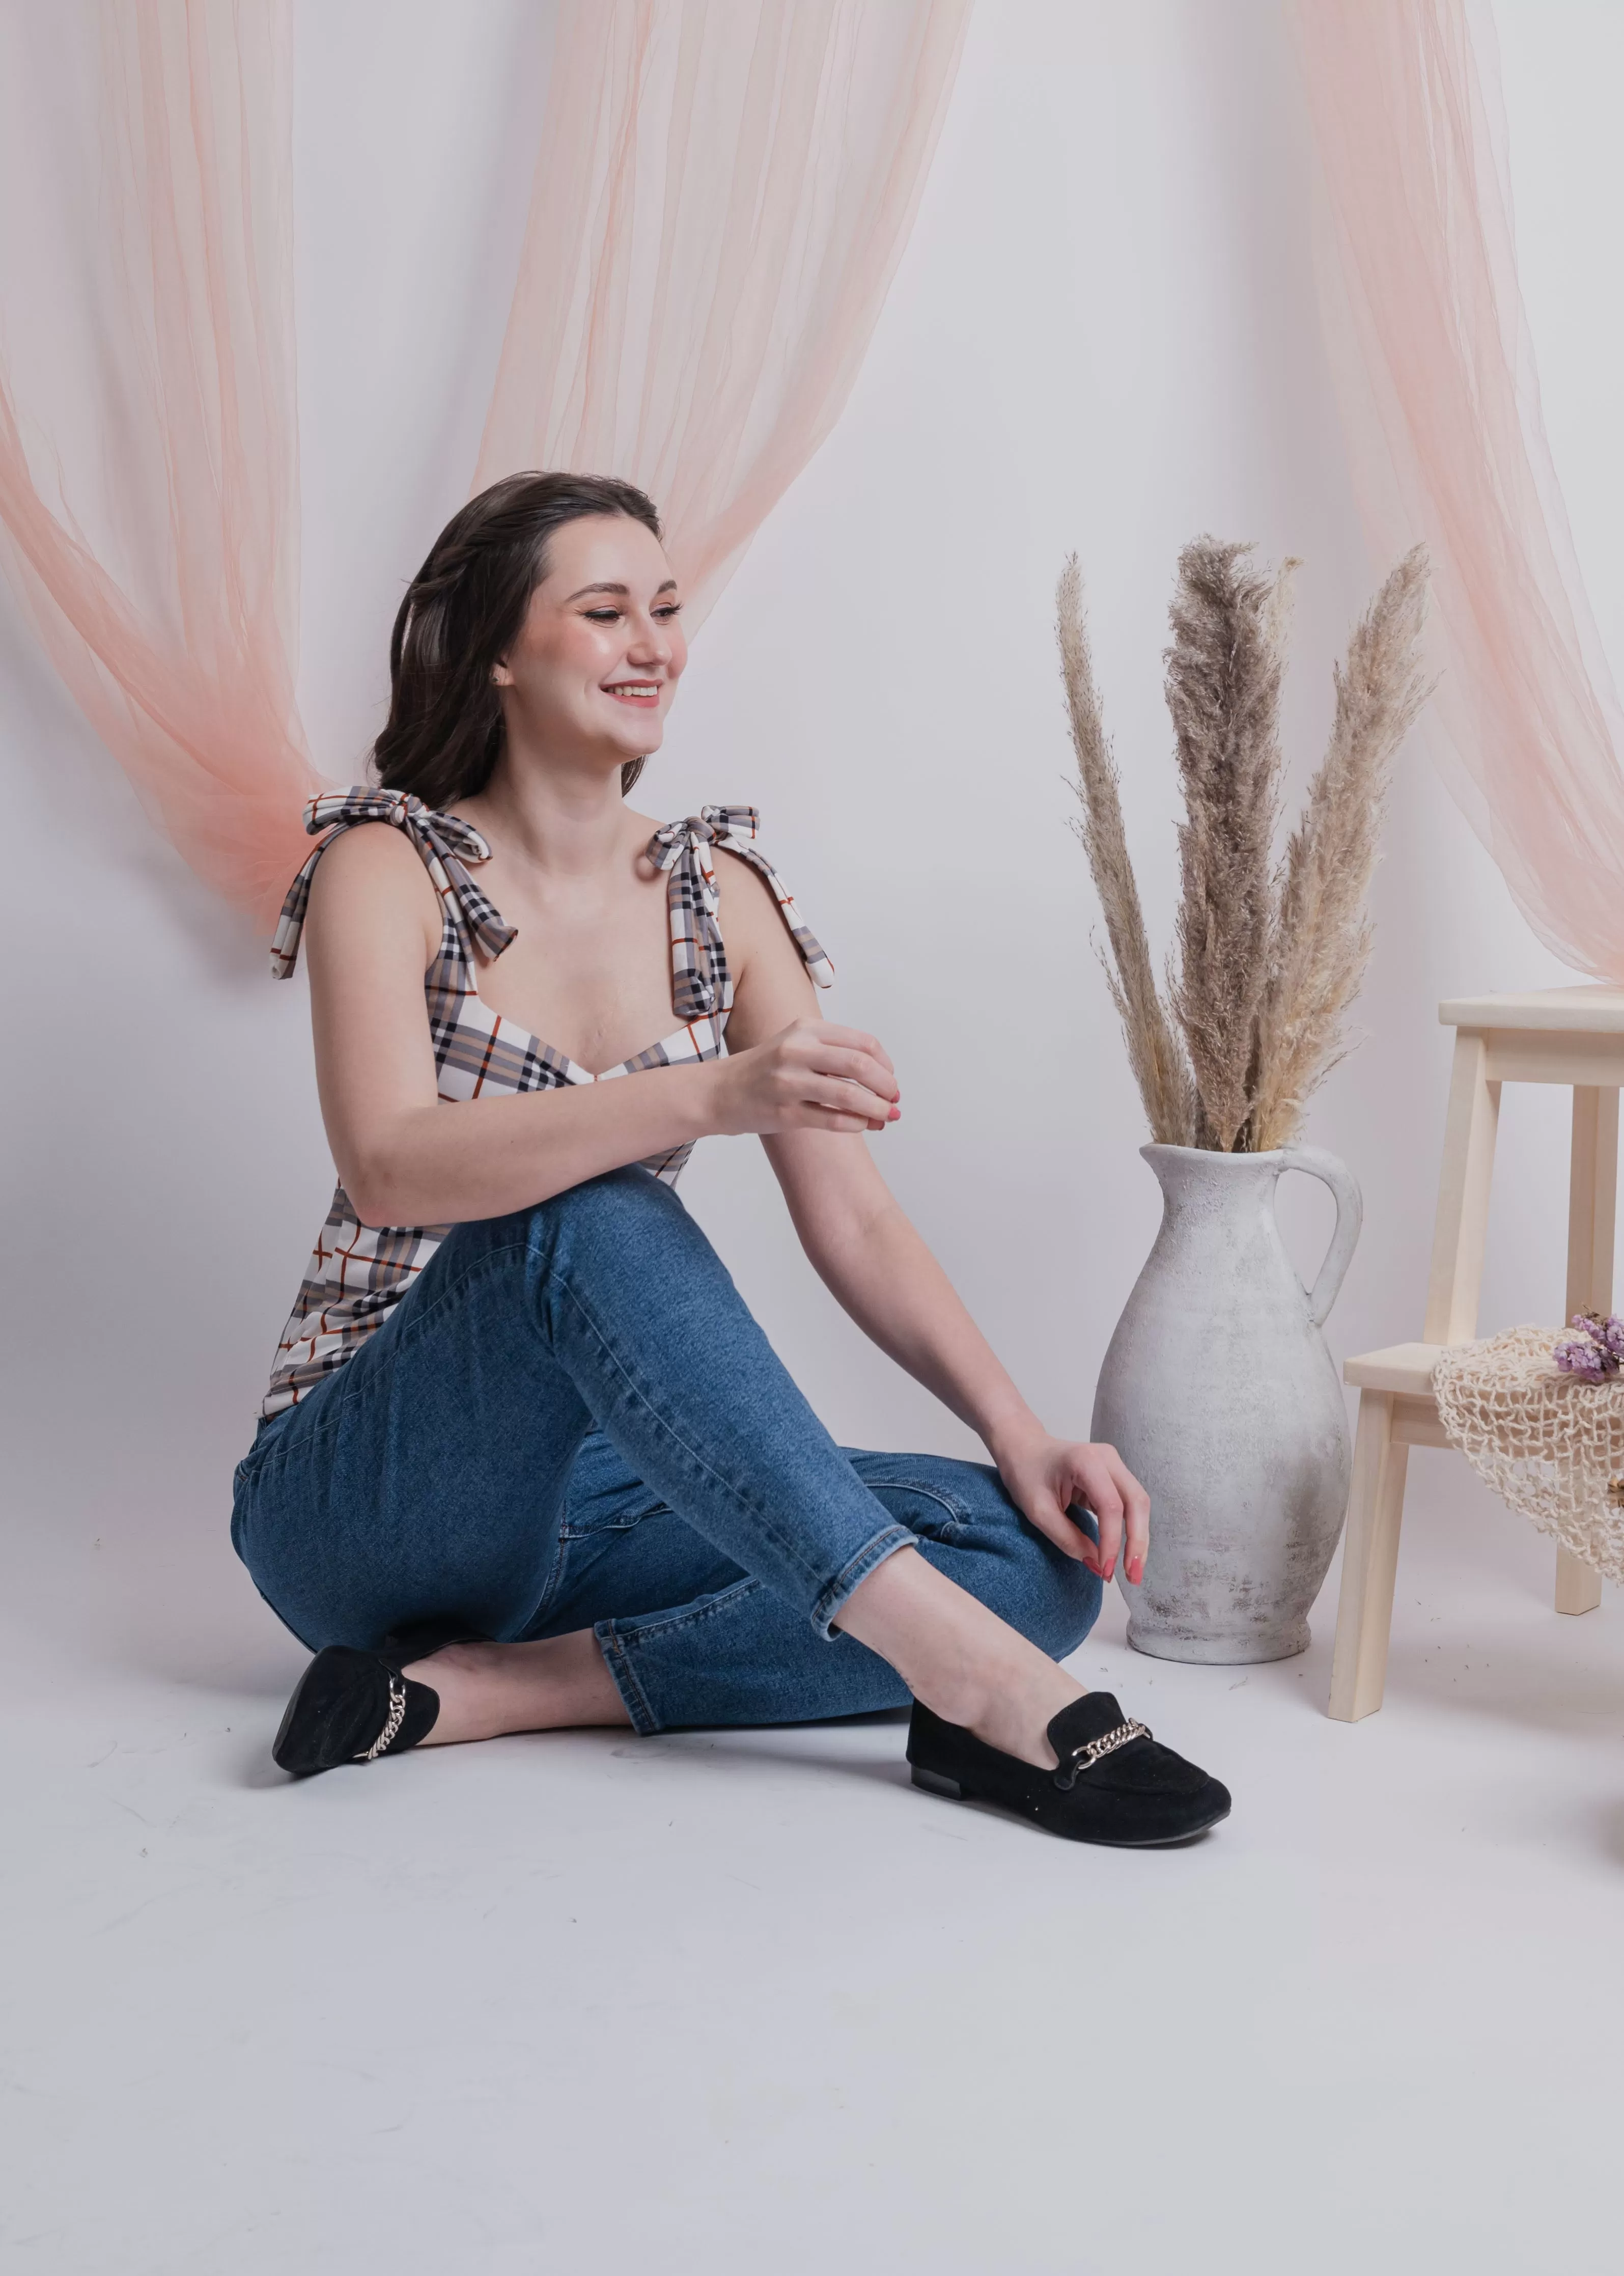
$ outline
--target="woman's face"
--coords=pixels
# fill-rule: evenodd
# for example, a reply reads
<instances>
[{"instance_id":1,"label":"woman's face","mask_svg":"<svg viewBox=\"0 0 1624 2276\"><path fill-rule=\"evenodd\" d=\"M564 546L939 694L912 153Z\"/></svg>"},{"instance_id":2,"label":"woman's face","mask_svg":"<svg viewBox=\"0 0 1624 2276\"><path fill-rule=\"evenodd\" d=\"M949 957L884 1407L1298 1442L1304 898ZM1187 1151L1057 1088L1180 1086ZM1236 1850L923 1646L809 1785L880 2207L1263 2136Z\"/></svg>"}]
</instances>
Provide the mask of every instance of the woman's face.
<instances>
[{"instance_id":1,"label":"woman's face","mask_svg":"<svg viewBox=\"0 0 1624 2276\"><path fill-rule=\"evenodd\" d=\"M492 675L504 692L511 747L596 751L614 764L656 752L687 655L676 580L661 544L642 523L625 516L593 516L569 522L550 541L549 573L532 593L521 632Z\"/></svg>"}]
</instances>

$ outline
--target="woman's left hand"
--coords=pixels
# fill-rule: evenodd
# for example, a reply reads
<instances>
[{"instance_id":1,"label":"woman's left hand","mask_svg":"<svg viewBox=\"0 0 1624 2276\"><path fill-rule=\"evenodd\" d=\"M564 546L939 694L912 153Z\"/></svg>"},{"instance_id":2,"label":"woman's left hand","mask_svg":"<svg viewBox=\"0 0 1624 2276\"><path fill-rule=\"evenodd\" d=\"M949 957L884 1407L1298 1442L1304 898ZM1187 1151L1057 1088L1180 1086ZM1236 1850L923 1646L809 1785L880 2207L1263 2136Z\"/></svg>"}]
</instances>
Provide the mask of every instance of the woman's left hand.
<instances>
[{"instance_id":1,"label":"woman's left hand","mask_svg":"<svg viewBox=\"0 0 1624 2276\"><path fill-rule=\"evenodd\" d=\"M1127 1580L1135 1586L1142 1581L1149 1533L1150 1498L1111 1445L1066 1442L1040 1432L1012 1447L995 1449L995 1459L1006 1490L1028 1521L1065 1552L1108 1581L1113 1577L1119 1555L1123 1556ZM1093 1513L1098 1527L1098 1547L1068 1511L1078 1503Z\"/></svg>"}]
</instances>

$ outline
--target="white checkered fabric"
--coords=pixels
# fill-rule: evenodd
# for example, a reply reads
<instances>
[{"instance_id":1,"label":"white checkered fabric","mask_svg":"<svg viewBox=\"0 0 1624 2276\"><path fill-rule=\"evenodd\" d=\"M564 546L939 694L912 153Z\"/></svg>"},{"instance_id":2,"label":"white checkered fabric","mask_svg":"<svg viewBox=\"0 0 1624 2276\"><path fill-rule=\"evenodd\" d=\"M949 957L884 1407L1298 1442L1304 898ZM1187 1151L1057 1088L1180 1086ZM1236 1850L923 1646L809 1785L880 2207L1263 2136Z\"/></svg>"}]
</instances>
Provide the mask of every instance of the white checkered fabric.
<instances>
[{"instance_id":1,"label":"white checkered fabric","mask_svg":"<svg viewBox=\"0 0 1624 2276\"><path fill-rule=\"evenodd\" d=\"M459 1101L590 1082L658 1066L714 1059L721 1054L733 988L719 928L712 849L719 845L748 862L766 882L815 982L826 988L833 977L827 958L799 915L792 897L755 844L759 819L754 808L714 807L660 829L648 848L650 861L669 872L673 1008L682 1024L672 1035L598 1077L485 1005L478 993L476 951L494 959L516 937L470 876L468 867L489 859L489 846L472 825L401 792L362 787L312 800L306 808L306 830L324 835L289 890L271 949L272 975L285 978L294 971L313 874L325 850L344 830L370 822L400 828L423 861L443 908L440 949L424 977L426 1008L442 1100ZM269 1417L294 1402L351 1357L362 1339L379 1326L434 1254L451 1226L363 1226L339 1182L282 1338L262 1414ZM641 1165L665 1182L674 1183L692 1148L682 1144Z\"/></svg>"}]
</instances>

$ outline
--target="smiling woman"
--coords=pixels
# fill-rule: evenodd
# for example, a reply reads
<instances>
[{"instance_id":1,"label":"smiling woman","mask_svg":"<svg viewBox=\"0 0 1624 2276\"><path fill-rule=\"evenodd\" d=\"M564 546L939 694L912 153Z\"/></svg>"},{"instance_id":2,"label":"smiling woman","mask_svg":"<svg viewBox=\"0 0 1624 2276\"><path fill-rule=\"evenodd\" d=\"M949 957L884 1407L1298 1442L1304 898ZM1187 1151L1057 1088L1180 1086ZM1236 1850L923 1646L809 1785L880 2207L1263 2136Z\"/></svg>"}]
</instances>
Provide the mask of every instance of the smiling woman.
<instances>
[{"instance_id":1,"label":"smiling woman","mask_svg":"<svg viewBox=\"0 0 1624 2276\"><path fill-rule=\"evenodd\" d=\"M278 1352L254 1444L238 1470L232 1537L264 1596L314 1651L273 1749L299 1775L429 1744L580 1724L681 1725L810 1719L915 1702L907 1749L919 1786L990 1801L1073 1839L1144 1846L1189 1839L1228 1812L1228 1793L1058 1665L1088 1631L1119 1554L1137 1580L1147 1541L1147 1499L1111 1448L1057 1440L1033 1415L886 1188L864 1141L901 1113L893 1064L877 1039L817 1017L829 961L757 843L754 809L715 807L663 826L624 800L653 751L687 661L679 592L651 501L623 482L533 474L498 483L452 520L409 590L394 632L391 717L375 751L381 785L311 802L307 826L323 836L287 897L273 968L292 972L307 917L317 1079L339 1183ZM858 1326L981 1434L997 1466L839 1449L811 1412L672 1188L694 1142L710 1132L761 1135L808 1256Z\"/></svg>"},{"instance_id":2,"label":"smiling woman","mask_svg":"<svg viewBox=\"0 0 1624 2276\"><path fill-rule=\"evenodd\" d=\"M484 788L501 753L505 730L498 657L522 633L541 562L555 533L585 520L629 522L648 530L663 570L660 622L676 626L676 582L664 562L658 515L645 494L631 484L604 478L520 474L497 482L475 497L448 523L405 596L394 626L391 654L391 702L389 719L374 751L379 780L437 808ZM588 583L556 605L578 611L578 621L617 626L625 611L593 607L594 596L629 598L626 583L612 577ZM672 690L687 658L679 636L672 669L659 676L653 702L641 695L640 709L659 708L659 685ZM622 789L628 793L641 771L645 747L641 743L623 765ZM598 661L609 668L612 642L605 641Z\"/></svg>"}]
</instances>

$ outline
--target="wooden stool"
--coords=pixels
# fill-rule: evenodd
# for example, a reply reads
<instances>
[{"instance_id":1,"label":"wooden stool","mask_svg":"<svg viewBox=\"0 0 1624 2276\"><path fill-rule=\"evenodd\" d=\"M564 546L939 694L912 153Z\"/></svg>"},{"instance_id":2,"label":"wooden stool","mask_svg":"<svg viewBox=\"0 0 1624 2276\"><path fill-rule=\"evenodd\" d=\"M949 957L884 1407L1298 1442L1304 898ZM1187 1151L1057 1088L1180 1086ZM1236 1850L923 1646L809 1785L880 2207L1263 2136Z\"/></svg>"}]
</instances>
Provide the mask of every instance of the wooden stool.
<instances>
[{"instance_id":1,"label":"wooden stool","mask_svg":"<svg viewBox=\"0 0 1624 2276\"><path fill-rule=\"evenodd\" d=\"M1411 1445L1447 1446L1430 1386L1440 1348L1476 1339L1500 1088L1505 1081L1571 1085L1573 1098L1566 1314L1611 1311L1618 1160L1620 1087L1624 1084L1624 987L1590 985L1444 1002L1439 1021L1457 1030L1423 1339L1347 1360L1343 1374L1361 1392L1328 1712L1352 1722L1382 1705L1408 1450ZM1559 1613L1582 1614L1600 1603L1601 1576L1567 1551L1558 1548L1555 1604Z\"/></svg>"}]
</instances>

